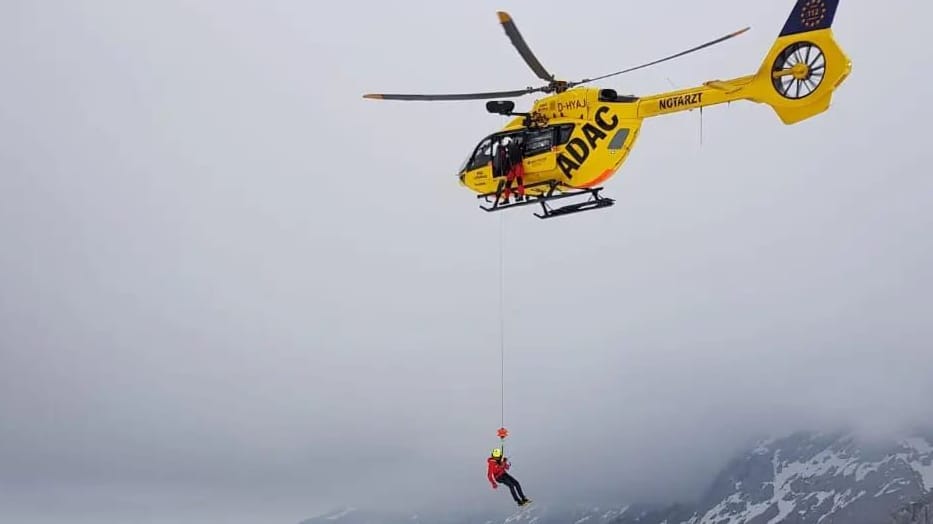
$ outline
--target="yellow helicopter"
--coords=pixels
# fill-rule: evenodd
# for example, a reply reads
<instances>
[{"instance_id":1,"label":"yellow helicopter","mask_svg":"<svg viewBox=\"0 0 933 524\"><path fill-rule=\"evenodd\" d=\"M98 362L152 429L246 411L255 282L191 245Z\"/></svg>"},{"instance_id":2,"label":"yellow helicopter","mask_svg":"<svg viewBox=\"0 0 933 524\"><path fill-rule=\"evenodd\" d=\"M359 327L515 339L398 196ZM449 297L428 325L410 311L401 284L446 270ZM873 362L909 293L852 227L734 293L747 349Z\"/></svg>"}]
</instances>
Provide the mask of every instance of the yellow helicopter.
<instances>
[{"instance_id":1,"label":"yellow helicopter","mask_svg":"<svg viewBox=\"0 0 933 524\"><path fill-rule=\"evenodd\" d=\"M784 123L790 125L828 110L834 90L848 77L852 63L834 39L831 28L839 0L798 0L778 37L755 74L727 80L713 80L696 87L642 97L618 94L615 90L580 86L668 61L736 37L750 28L745 28L687 50L642 65L580 81L559 81L543 67L530 49L508 13L498 12L499 20L512 44L535 74L548 84L511 91L457 94L365 94L368 99L429 101L446 100L507 99L535 93L549 94L535 101L530 113L514 113L515 103L508 100L491 100L485 106L490 113L515 117L500 131L481 140L457 173L461 184L492 205L480 207L488 212L540 203L542 219L611 206L615 200L600 195L601 185L613 176L632 150L644 119L743 99L771 106ZM573 196L586 196L585 200L554 209L548 202ZM507 147L519 152L511 163L503 159ZM510 193L518 194L514 203L507 200ZM512 178L518 165L520 178Z\"/></svg>"}]
</instances>

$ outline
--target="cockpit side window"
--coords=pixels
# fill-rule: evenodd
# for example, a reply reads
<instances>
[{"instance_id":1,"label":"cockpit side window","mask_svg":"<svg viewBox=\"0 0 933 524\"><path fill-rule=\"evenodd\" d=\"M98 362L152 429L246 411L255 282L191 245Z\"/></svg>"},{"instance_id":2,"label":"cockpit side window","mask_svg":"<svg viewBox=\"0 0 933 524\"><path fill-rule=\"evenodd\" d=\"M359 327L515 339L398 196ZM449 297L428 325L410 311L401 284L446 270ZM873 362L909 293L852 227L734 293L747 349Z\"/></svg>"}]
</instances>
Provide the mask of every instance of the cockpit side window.
<instances>
[{"instance_id":1,"label":"cockpit side window","mask_svg":"<svg viewBox=\"0 0 933 524\"><path fill-rule=\"evenodd\" d=\"M484 166L492 160L492 155L491 138L489 137L482 140L475 150L474 153L467 163L465 170L473 170Z\"/></svg>"}]
</instances>

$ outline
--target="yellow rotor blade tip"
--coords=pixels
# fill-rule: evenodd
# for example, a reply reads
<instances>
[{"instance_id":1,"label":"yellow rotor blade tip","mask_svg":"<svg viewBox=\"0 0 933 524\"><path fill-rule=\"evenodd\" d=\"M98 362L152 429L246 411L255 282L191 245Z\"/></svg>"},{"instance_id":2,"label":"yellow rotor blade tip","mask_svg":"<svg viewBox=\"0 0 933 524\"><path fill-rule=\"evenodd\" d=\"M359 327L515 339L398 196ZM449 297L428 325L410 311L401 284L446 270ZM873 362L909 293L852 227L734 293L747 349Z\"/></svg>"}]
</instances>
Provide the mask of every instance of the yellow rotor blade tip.
<instances>
[{"instance_id":1,"label":"yellow rotor blade tip","mask_svg":"<svg viewBox=\"0 0 933 524\"><path fill-rule=\"evenodd\" d=\"M511 21L511 19L510 15L506 12L502 11L498 11L497 13L500 23L506 23Z\"/></svg>"},{"instance_id":2,"label":"yellow rotor blade tip","mask_svg":"<svg viewBox=\"0 0 933 524\"><path fill-rule=\"evenodd\" d=\"M372 99L381 99L383 98L382 95L378 94L365 94L364 93L363 98Z\"/></svg>"}]
</instances>

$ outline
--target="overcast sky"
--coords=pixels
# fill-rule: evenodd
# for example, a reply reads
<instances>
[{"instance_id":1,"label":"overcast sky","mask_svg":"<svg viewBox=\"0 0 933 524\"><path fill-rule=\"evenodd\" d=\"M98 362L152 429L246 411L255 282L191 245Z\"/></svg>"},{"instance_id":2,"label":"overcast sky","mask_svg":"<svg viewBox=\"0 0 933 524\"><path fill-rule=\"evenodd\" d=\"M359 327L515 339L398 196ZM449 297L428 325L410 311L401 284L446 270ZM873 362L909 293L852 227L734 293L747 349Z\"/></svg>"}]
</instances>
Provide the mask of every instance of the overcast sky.
<instances>
[{"instance_id":1,"label":"overcast sky","mask_svg":"<svg viewBox=\"0 0 933 524\"><path fill-rule=\"evenodd\" d=\"M625 93L644 94L755 71L794 4L791 0L679 2L676 10L649 2L598 2L589 11L578 3L495 1L448 2L164 1L4 1L0 15L0 520L23 523L296 522L337 505L508 504L507 495L488 489L484 461L500 423L498 285L500 216L480 212L475 197L456 183L455 170L477 142L504 122L477 102L422 104L362 100L362 92L513 90L537 83L496 23L495 10L508 9L541 61L561 78L580 79L638 64L751 24L752 32L713 49L604 84ZM506 215L506 418L515 473L535 499L670 499L693 496L729 456L758 434L849 424L880 433L932 418L933 190L929 89L933 53L926 37L933 7L925 0L842 0L834 31L855 65L828 114L788 127L767 107L743 102L705 111L701 125L696 112L648 121L627 164L606 186L615 208L544 222L523 210Z\"/></svg>"}]
</instances>

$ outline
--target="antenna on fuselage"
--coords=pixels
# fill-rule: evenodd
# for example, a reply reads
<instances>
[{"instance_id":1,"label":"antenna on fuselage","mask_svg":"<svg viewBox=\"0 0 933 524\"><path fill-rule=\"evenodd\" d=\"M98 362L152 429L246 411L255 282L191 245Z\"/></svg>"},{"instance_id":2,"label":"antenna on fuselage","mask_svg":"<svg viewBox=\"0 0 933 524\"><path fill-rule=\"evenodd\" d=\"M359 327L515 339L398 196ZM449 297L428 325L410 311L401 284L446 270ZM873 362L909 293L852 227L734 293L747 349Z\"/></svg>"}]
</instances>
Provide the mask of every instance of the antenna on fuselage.
<instances>
[{"instance_id":1,"label":"antenna on fuselage","mask_svg":"<svg viewBox=\"0 0 933 524\"><path fill-rule=\"evenodd\" d=\"M699 109L699 141L701 148L703 144L703 108L702 105Z\"/></svg>"},{"instance_id":2,"label":"antenna on fuselage","mask_svg":"<svg viewBox=\"0 0 933 524\"><path fill-rule=\"evenodd\" d=\"M699 116L700 114L699 121L700 124L699 129L699 142L701 147L703 144L703 106L699 106ZM666 77L666 79L671 86L675 90L680 90L680 87L673 82L670 77Z\"/></svg>"}]
</instances>

